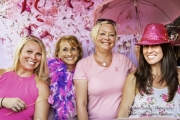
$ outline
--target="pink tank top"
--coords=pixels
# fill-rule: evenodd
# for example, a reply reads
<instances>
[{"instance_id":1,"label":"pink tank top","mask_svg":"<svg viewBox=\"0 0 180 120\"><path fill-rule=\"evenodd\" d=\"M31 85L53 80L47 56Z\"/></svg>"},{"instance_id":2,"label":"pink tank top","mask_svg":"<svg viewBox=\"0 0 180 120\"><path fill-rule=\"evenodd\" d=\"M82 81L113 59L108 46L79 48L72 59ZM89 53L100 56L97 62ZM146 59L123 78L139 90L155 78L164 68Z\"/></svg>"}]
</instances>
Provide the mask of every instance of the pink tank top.
<instances>
[{"instance_id":1,"label":"pink tank top","mask_svg":"<svg viewBox=\"0 0 180 120\"><path fill-rule=\"evenodd\" d=\"M6 108L0 108L0 119L5 120L33 120L33 117L35 109L35 105L31 105L29 104L35 103L38 96L38 89L36 86L35 75L33 75L29 77L18 77L16 73L12 72L7 72L0 76L0 98L6 97L7 98L19 98L23 100L26 103L27 107L26 109L22 111L17 113L13 113L8 115L7 114L12 112L13 111ZM28 106L29 105L31 106Z\"/></svg>"}]
</instances>

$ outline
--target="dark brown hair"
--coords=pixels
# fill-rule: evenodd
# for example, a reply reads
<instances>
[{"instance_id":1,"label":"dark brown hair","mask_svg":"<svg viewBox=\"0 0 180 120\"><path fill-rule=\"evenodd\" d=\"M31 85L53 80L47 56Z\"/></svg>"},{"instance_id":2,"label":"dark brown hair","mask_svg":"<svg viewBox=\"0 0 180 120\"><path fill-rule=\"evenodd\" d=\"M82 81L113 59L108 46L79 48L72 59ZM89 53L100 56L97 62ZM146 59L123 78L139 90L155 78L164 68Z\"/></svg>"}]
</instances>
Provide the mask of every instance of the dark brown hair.
<instances>
[{"instance_id":1,"label":"dark brown hair","mask_svg":"<svg viewBox=\"0 0 180 120\"><path fill-rule=\"evenodd\" d=\"M163 57L161 61L161 78L159 82L160 83L166 82L166 86L167 86L169 91L168 95L168 99L167 102L168 102L172 101L178 88L179 83L178 80L178 75L176 61L174 52L173 48L170 44L166 43L167 44L160 44L160 46L162 50L163 53ZM146 94L151 94L151 93L148 88L151 88L154 76L153 75L151 72L151 68L150 66L145 59L143 53L143 46L140 46L140 47L139 65L135 73L136 81L136 86L141 94L142 94L141 91L145 93ZM149 84L148 82L149 80Z\"/></svg>"}]
</instances>

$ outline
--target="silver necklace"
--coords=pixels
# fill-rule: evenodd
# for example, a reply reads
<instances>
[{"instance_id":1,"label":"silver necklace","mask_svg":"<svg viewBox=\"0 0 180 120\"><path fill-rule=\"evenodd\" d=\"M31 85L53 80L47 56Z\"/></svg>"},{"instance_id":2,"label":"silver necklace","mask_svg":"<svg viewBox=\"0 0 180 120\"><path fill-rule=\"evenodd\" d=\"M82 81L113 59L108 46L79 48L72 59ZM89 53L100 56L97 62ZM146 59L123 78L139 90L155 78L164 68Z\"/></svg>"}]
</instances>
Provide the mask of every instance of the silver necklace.
<instances>
[{"instance_id":1,"label":"silver necklace","mask_svg":"<svg viewBox=\"0 0 180 120\"><path fill-rule=\"evenodd\" d=\"M103 62L99 60L100 59L96 57L97 61L98 59L100 63L101 62L102 66L105 67L107 66L107 63L105 62ZM96 55L96 54L95 53L95 55Z\"/></svg>"},{"instance_id":2,"label":"silver necklace","mask_svg":"<svg viewBox=\"0 0 180 120\"><path fill-rule=\"evenodd\" d=\"M104 61L102 64L103 68L104 67L107 65Z\"/></svg>"}]
</instances>

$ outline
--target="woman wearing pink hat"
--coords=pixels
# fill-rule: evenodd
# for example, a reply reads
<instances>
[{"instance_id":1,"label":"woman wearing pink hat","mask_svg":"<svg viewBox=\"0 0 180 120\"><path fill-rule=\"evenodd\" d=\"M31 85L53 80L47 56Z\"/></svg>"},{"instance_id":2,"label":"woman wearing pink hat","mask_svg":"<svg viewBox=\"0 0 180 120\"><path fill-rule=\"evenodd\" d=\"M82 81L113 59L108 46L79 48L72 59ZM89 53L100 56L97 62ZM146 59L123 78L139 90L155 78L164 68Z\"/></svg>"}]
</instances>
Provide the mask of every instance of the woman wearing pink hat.
<instances>
[{"instance_id":1,"label":"woman wearing pink hat","mask_svg":"<svg viewBox=\"0 0 180 120\"><path fill-rule=\"evenodd\" d=\"M144 33L140 42L136 44L140 46L139 66L136 71L131 73L128 75L124 86L122 100L120 105L119 112L117 118L124 118L131 117L129 118L146 117L180 117L180 88L179 84L180 80L180 73L179 75L176 67L176 63L174 51L169 41L166 29L164 25L156 23L154 23L146 26Z\"/></svg>"}]
</instances>

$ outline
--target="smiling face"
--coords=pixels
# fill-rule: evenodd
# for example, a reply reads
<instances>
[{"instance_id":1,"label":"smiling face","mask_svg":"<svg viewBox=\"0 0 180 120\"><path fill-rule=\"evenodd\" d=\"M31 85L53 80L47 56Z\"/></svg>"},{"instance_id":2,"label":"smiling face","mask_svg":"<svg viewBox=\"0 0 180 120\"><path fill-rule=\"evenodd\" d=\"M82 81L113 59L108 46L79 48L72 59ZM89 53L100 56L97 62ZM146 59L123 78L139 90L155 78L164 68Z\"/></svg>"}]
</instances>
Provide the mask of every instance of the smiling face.
<instances>
[{"instance_id":1,"label":"smiling face","mask_svg":"<svg viewBox=\"0 0 180 120\"><path fill-rule=\"evenodd\" d=\"M151 65L160 64L161 59L162 61L163 56L163 52L161 47L159 46L161 45L144 45L143 48L143 53L144 57L149 64Z\"/></svg>"},{"instance_id":2,"label":"smiling face","mask_svg":"<svg viewBox=\"0 0 180 120\"><path fill-rule=\"evenodd\" d=\"M102 24L100 28L99 29L97 36L97 39L93 42L95 42L96 48L98 50L111 51L115 44L116 38L116 34L114 26L111 24Z\"/></svg>"},{"instance_id":3,"label":"smiling face","mask_svg":"<svg viewBox=\"0 0 180 120\"><path fill-rule=\"evenodd\" d=\"M75 67L77 61L79 56L79 51L77 47L78 46L71 46L69 42L67 40L63 40L65 41L60 42L59 47L58 57L63 61L66 63L67 67L68 68L70 69Z\"/></svg>"},{"instance_id":4,"label":"smiling face","mask_svg":"<svg viewBox=\"0 0 180 120\"><path fill-rule=\"evenodd\" d=\"M19 61L19 70L24 70L28 72L33 73L34 69L38 67L40 64L42 58L42 54L41 51L42 51L38 43L34 41L28 41L24 46L21 51Z\"/></svg>"}]
</instances>

